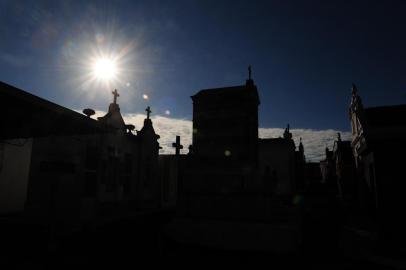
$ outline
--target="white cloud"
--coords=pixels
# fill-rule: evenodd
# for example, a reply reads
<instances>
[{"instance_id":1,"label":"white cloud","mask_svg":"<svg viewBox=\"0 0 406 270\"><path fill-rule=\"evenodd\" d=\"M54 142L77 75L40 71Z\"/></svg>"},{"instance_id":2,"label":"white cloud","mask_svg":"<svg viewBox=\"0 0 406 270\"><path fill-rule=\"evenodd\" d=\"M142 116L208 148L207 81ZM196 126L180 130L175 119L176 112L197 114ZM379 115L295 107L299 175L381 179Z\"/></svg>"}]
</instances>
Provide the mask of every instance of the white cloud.
<instances>
[{"instance_id":1,"label":"white cloud","mask_svg":"<svg viewBox=\"0 0 406 270\"><path fill-rule=\"evenodd\" d=\"M185 147L180 153L188 154L188 147L192 142L192 120L170 118L166 116L154 116L151 117L155 131L160 135L159 142L162 148L160 152L162 154L173 154L175 150L172 146L172 144L178 134L181 138L181 144ZM297 147L299 143L299 138L302 138L302 142L304 146L306 158L309 161L319 161L325 157L325 147L328 146L331 150L334 142L337 138L337 132L341 133L342 140L351 140L351 132L343 132L331 129L325 130L299 129L290 129ZM126 123L134 125L137 131L141 129L145 118L145 114L123 114L123 117ZM284 128L259 128L259 138L275 138L283 136ZM95 116L97 117L106 114L101 111L97 111Z\"/></svg>"},{"instance_id":2,"label":"white cloud","mask_svg":"<svg viewBox=\"0 0 406 270\"><path fill-rule=\"evenodd\" d=\"M337 138L337 133L340 132L342 140L351 140L351 132L344 132L332 129L324 130L300 129L290 129L294 140L297 147L301 137L303 142L306 158L306 160L311 161L319 161L325 158L325 148L326 146L332 149L334 142ZM259 128L259 138L269 138L283 136L284 129L278 128Z\"/></svg>"}]
</instances>

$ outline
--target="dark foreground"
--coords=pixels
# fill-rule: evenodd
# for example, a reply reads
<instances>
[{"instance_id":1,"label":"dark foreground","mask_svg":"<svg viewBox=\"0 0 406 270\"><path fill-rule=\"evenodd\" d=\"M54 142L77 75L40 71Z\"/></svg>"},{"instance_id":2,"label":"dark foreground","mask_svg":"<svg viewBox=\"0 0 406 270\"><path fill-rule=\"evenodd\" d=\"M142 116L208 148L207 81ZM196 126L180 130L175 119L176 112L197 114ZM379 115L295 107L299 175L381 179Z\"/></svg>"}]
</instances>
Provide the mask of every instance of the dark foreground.
<instances>
[{"instance_id":1,"label":"dark foreground","mask_svg":"<svg viewBox=\"0 0 406 270\"><path fill-rule=\"evenodd\" d=\"M0 269L26 269L30 268L41 269L73 269L77 267L84 267L94 269L122 269L142 267L143 265L152 266L170 266L190 268L226 266L270 267L274 269L394 269L402 267L379 259L368 259L364 257L350 256L338 248L311 245L305 246L294 252L279 254L269 252L234 250L228 250L192 245L181 244L165 235L165 227L168 221L160 215L151 215L123 219L101 225L90 227L69 235L53 237L56 240L51 240L46 232L32 226L9 224L2 224L2 251L0 259Z\"/></svg>"}]
</instances>

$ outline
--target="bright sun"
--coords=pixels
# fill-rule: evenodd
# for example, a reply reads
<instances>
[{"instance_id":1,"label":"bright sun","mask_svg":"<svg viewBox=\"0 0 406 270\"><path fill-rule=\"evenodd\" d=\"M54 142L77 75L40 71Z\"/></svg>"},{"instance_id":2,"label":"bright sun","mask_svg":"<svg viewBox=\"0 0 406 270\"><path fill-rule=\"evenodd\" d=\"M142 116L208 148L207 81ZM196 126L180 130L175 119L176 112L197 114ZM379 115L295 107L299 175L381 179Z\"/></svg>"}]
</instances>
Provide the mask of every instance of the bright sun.
<instances>
[{"instance_id":1,"label":"bright sun","mask_svg":"<svg viewBox=\"0 0 406 270\"><path fill-rule=\"evenodd\" d=\"M93 73L95 77L101 80L108 81L115 79L117 75L117 68L116 61L112 59L108 58L100 58L95 61L93 65Z\"/></svg>"}]
</instances>

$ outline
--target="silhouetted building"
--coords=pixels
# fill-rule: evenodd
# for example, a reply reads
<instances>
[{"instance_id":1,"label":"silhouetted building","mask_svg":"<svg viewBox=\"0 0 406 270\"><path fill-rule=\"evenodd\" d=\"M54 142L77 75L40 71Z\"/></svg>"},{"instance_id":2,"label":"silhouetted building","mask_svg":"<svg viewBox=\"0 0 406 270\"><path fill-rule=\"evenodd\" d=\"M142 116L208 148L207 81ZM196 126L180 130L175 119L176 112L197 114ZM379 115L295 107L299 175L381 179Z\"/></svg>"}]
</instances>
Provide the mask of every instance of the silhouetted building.
<instances>
[{"instance_id":1,"label":"silhouetted building","mask_svg":"<svg viewBox=\"0 0 406 270\"><path fill-rule=\"evenodd\" d=\"M404 231L406 223L400 212L406 209L406 202L404 199L404 192L406 189L406 171L404 167L406 163L406 105L387 106L379 107L364 108L360 97L357 92L357 88L353 84L352 91L352 97L349 112L352 130L352 140L351 144L356 163L358 183L358 197L360 206L362 210L370 215L372 219L377 219L380 230L385 239L389 239L399 244L406 240L406 235Z\"/></svg>"},{"instance_id":2,"label":"silhouetted building","mask_svg":"<svg viewBox=\"0 0 406 270\"><path fill-rule=\"evenodd\" d=\"M339 198L341 202L344 206L349 207L355 203L357 187L354 158L352 152L351 141L342 141L340 133L337 133L337 140L334 141L333 150L330 150L326 147L325 151L326 155L325 159L320 161L320 166L322 177L322 183L324 183L327 190Z\"/></svg>"},{"instance_id":3,"label":"silhouetted building","mask_svg":"<svg viewBox=\"0 0 406 270\"><path fill-rule=\"evenodd\" d=\"M256 86L250 77L245 85L201 90L198 93L191 97L193 101L193 147L194 155L201 157L220 158L226 157L233 160L238 160L254 164L257 162L258 148L258 107L260 103Z\"/></svg>"},{"instance_id":4,"label":"silhouetted building","mask_svg":"<svg viewBox=\"0 0 406 270\"><path fill-rule=\"evenodd\" d=\"M300 138L298 149L295 153L295 167L296 177L295 190L299 192L301 192L305 189L306 185L306 179L305 175L306 171L306 158L304 152L304 147L302 142L302 138Z\"/></svg>"},{"instance_id":5,"label":"silhouetted building","mask_svg":"<svg viewBox=\"0 0 406 270\"><path fill-rule=\"evenodd\" d=\"M282 194L290 194L294 191L296 183L296 167L297 163L295 149L295 144L293 140L288 126L285 130L283 138L277 138L259 139L259 172L263 174L264 179L263 183L265 190L269 190L268 186L271 186L272 193L281 195Z\"/></svg>"},{"instance_id":6,"label":"silhouetted building","mask_svg":"<svg viewBox=\"0 0 406 270\"><path fill-rule=\"evenodd\" d=\"M192 96L193 104L193 144L189 149L189 155L180 157L179 178L179 195L180 203L179 207L185 215L216 218L270 218L274 213L269 210L276 195L288 198L296 191L296 183L304 180L303 166L305 162L303 144L296 153L295 144L288 126L281 138L258 139L258 107L260 103L257 88L249 73L249 77L244 85L239 86L201 90L196 95ZM302 171L298 175L296 172L299 167ZM273 208L277 208L274 203Z\"/></svg>"},{"instance_id":7,"label":"silhouetted building","mask_svg":"<svg viewBox=\"0 0 406 270\"><path fill-rule=\"evenodd\" d=\"M46 220L52 220L66 226L74 226L112 209L112 206L119 204L140 208L160 206L161 189L158 174L158 159L159 145L157 141L159 137L155 132L148 114L143 127L136 135L132 133L134 126L125 124L117 102L118 91L113 92L114 102L110 104L107 114L97 120L91 118L92 109L85 110L86 116L35 96L4 83L0 83L0 108L3 115L11 115L1 119L0 145L0 209L2 213L23 211L35 217L42 217Z\"/></svg>"},{"instance_id":8,"label":"silhouetted building","mask_svg":"<svg viewBox=\"0 0 406 270\"><path fill-rule=\"evenodd\" d=\"M339 197L341 201L345 207L353 208L356 202L357 193L356 195L357 185L356 177L355 160L352 151L351 145L351 141L342 141L339 133L338 138L334 143L333 152L333 158L335 165L335 177L337 181L337 192Z\"/></svg>"}]
</instances>

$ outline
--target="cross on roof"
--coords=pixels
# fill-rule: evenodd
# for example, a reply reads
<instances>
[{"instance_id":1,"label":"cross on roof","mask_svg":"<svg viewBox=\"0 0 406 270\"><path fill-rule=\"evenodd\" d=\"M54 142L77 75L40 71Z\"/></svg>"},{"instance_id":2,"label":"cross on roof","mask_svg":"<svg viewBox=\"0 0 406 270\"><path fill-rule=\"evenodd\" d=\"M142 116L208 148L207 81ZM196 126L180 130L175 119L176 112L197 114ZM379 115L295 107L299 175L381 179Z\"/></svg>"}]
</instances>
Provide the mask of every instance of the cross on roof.
<instances>
[{"instance_id":1,"label":"cross on roof","mask_svg":"<svg viewBox=\"0 0 406 270\"><path fill-rule=\"evenodd\" d=\"M117 101L117 97L121 95L118 94L118 92L116 88L112 93L114 97L113 103L116 104L118 103L116 103Z\"/></svg>"},{"instance_id":2,"label":"cross on roof","mask_svg":"<svg viewBox=\"0 0 406 270\"><path fill-rule=\"evenodd\" d=\"M176 136L176 142L174 143L172 143L172 148L173 146L176 150L176 155L177 157L180 153L180 149L183 149L183 145L180 144L180 136Z\"/></svg>"},{"instance_id":3,"label":"cross on roof","mask_svg":"<svg viewBox=\"0 0 406 270\"><path fill-rule=\"evenodd\" d=\"M150 108L150 106L148 106L145 111L147 112L147 119L151 118L150 117L151 112L152 112Z\"/></svg>"}]
</instances>

